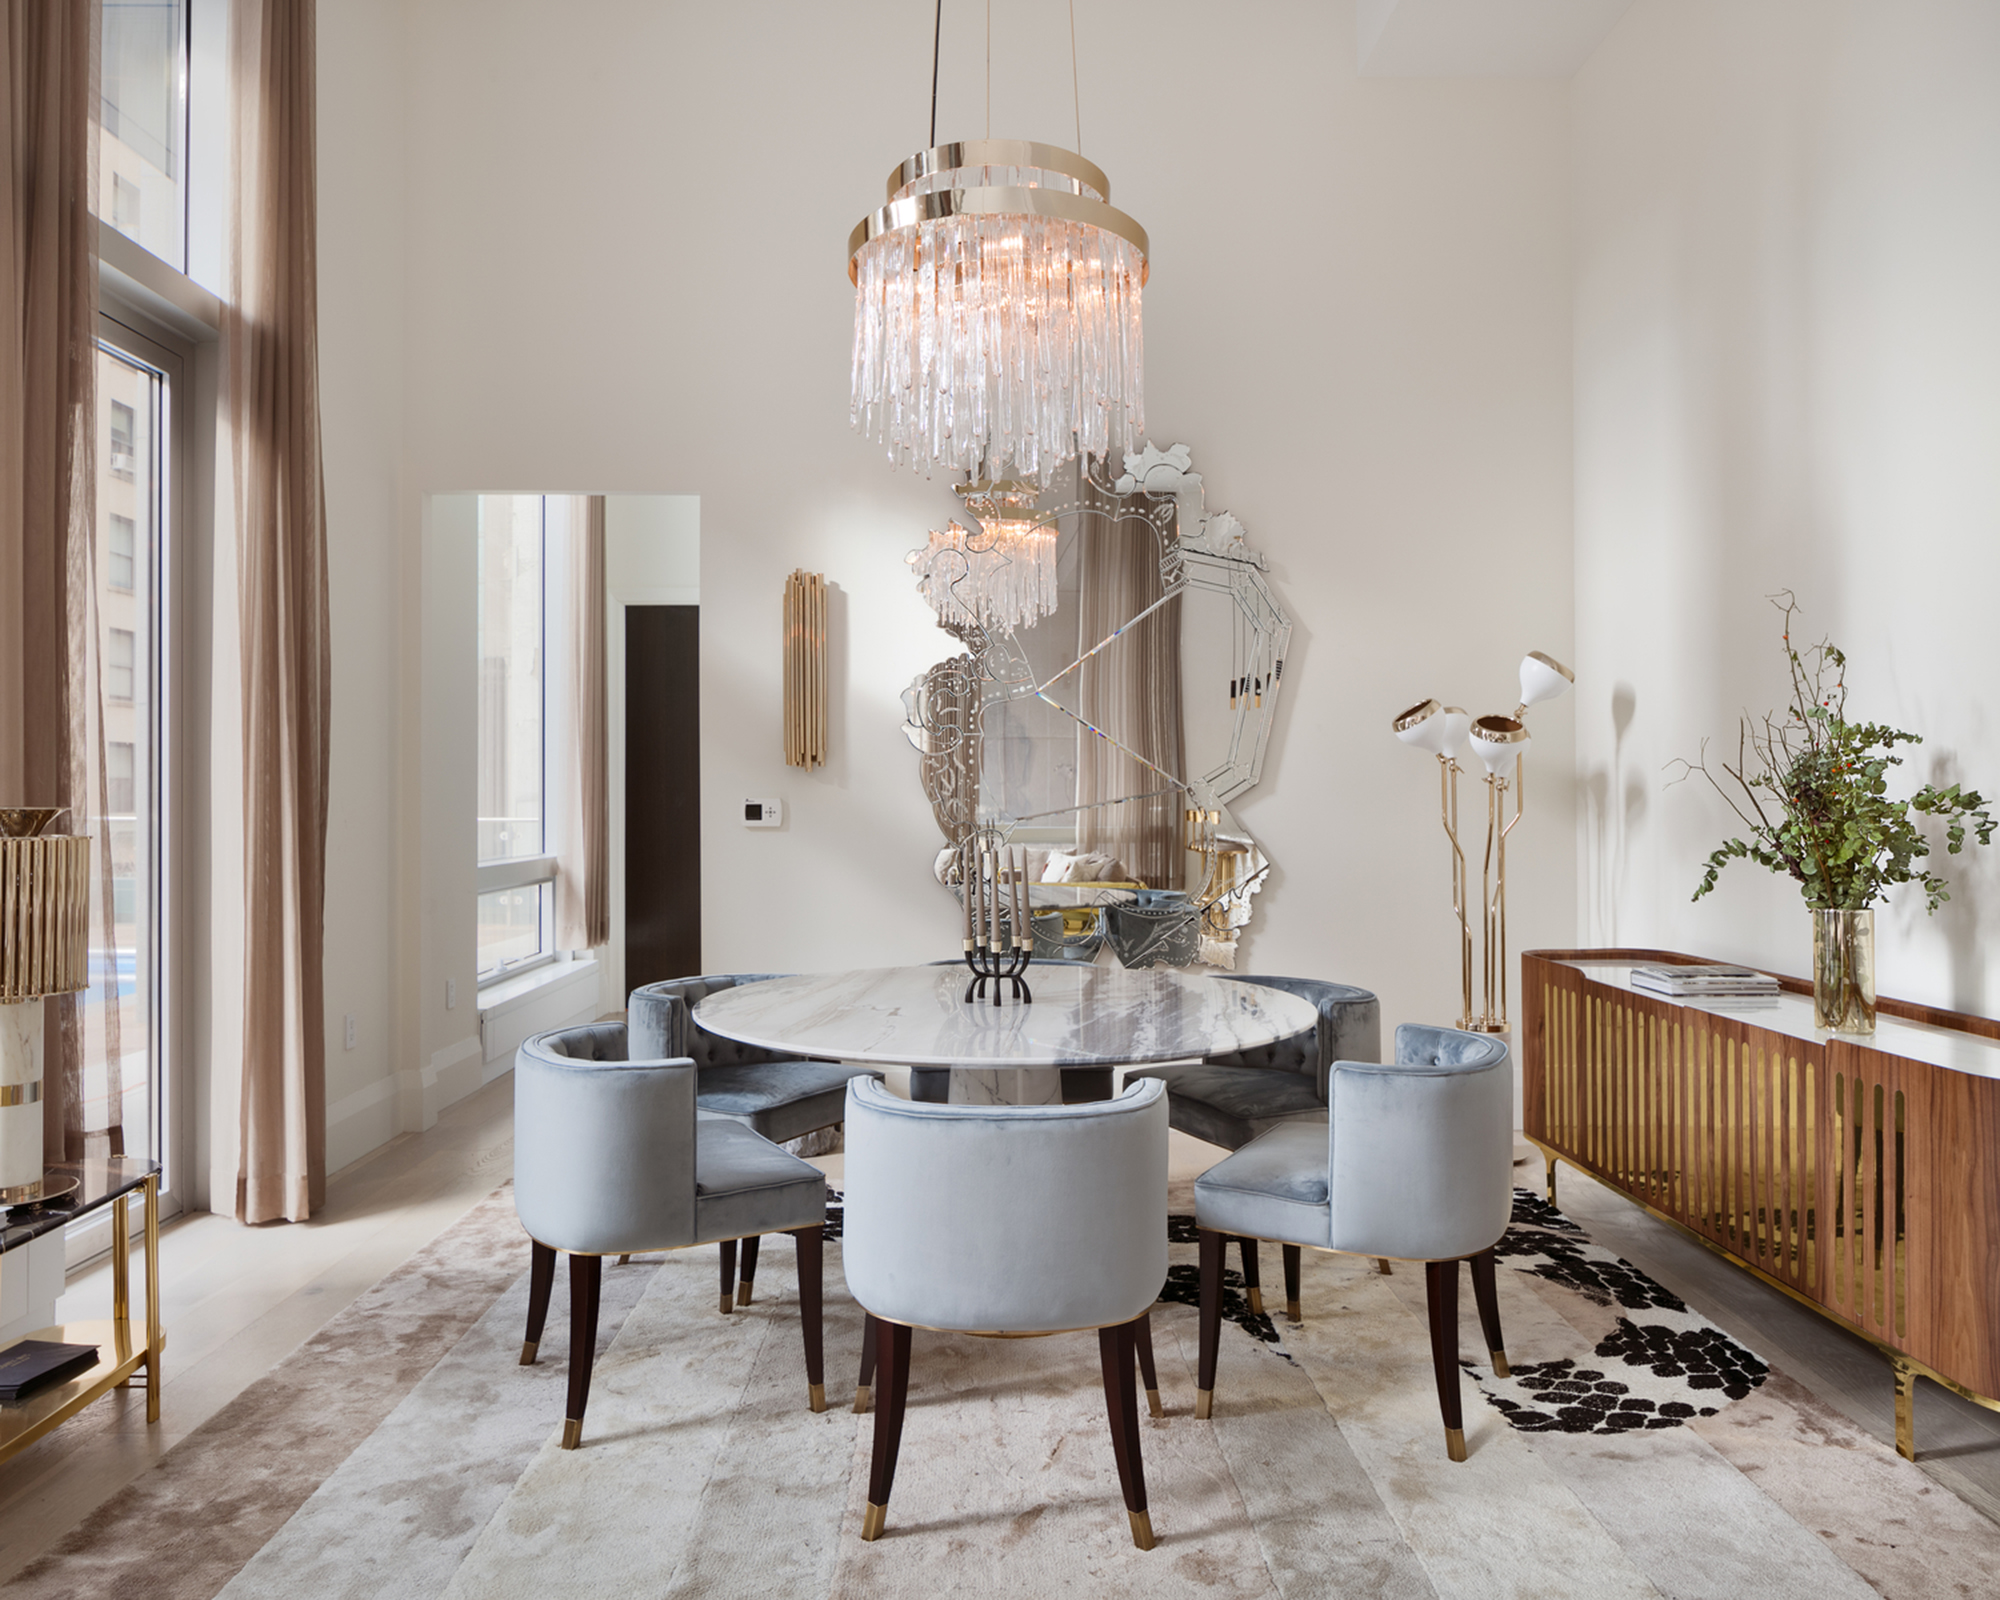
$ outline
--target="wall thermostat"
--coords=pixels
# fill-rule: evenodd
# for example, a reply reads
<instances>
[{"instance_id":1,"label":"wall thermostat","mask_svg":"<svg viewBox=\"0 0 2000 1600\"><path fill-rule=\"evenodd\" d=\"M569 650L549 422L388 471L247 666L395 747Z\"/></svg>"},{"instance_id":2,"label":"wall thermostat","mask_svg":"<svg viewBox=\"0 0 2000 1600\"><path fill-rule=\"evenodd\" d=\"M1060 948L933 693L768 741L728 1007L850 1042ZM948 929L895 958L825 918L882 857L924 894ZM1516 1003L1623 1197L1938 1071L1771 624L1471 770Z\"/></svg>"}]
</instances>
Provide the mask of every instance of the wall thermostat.
<instances>
[{"instance_id":1,"label":"wall thermostat","mask_svg":"<svg viewBox=\"0 0 2000 1600\"><path fill-rule=\"evenodd\" d=\"M783 825L784 809L782 799L745 799L744 804L744 826L754 828L778 828Z\"/></svg>"}]
</instances>

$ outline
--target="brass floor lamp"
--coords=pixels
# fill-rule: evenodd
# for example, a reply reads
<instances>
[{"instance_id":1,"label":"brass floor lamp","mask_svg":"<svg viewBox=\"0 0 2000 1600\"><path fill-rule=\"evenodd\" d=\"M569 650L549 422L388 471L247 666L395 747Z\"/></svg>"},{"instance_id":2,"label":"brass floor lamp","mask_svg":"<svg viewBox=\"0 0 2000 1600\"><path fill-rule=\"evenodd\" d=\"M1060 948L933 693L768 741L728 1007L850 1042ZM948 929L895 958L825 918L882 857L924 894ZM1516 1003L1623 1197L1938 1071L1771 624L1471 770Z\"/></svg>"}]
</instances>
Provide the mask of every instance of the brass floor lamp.
<instances>
[{"instance_id":1,"label":"brass floor lamp","mask_svg":"<svg viewBox=\"0 0 2000 1600\"><path fill-rule=\"evenodd\" d=\"M1564 694L1574 685L1572 671L1542 652L1529 652L1520 665L1521 700L1511 715L1469 716L1462 708L1445 706L1428 698L1395 717L1392 729L1401 741L1432 753L1439 763L1442 824L1452 852L1452 905L1459 924L1462 1007L1458 1027L1472 1032L1507 1032L1506 841L1524 811L1526 753L1530 739L1523 720L1529 706ZM1473 937L1469 907L1469 872L1458 829L1458 779L1468 746L1486 768L1487 831L1481 882L1481 1006L1475 1012L1473 988ZM1508 789L1514 793L1513 817L1505 816Z\"/></svg>"}]
</instances>

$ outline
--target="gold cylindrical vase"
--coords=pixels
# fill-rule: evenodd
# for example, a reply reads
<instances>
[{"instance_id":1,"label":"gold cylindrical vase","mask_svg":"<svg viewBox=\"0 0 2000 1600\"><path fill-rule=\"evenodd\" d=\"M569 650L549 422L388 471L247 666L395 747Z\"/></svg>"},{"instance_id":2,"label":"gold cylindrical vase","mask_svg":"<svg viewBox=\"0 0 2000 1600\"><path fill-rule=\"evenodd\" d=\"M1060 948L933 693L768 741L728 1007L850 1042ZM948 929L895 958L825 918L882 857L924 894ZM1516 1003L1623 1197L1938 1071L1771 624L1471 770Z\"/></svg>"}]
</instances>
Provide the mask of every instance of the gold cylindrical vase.
<instances>
[{"instance_id":1,"label":"gold cylindrical vase","mask_svg":"<svg viewBox=\"0 0 2000 1600\"><path fill-rule=\"evenodd\" d=\"M44 1178L43 1121L43 998L87 988L90 838L79 836L0 837L0 1205L39 1199Z\"/></svg>"},{"instance_id":2,"label":"gold cylindrical vase","mask_svg":"<svg viewBox=\"0 0 2000 1600\"><path fill-rule=\"evenodd\" d=\"M1815 1027L1837 1033L1867 1035L1876 1030L1876 994L1874 964L1874 911L1813 908L1813 970Z\"/></svg>"}]
</instances>

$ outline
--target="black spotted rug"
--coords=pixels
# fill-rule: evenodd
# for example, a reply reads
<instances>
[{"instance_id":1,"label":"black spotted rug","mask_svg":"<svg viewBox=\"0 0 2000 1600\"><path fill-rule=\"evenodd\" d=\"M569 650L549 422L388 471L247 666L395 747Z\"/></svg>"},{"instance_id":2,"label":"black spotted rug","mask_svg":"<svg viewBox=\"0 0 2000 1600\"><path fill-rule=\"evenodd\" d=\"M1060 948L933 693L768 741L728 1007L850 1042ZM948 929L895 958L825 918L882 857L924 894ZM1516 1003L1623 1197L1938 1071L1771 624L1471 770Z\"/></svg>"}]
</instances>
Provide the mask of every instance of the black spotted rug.
<instances>
[{"instance_id":1,"label":"black spotted rug","mask_svg":"<svg viewBox=\"0 0 2000 1600\"><path fill-rule=\"evenodd\" d=\"M1493 1406L1522 1431L1611 1434L1676 1427L1714 1414L1727 1402L1744 1398L1768 1377L1767 1364L1633 1265L1590 1241L1575 1223L1531 1192L1516 1189L1512 1223L1496 1250L1502 1264L1565 1288L1618 1313L1611 1332L1596 1344L1589 1357L1514 1365L1510 1377L1498 1378L1476 1362L1463 1363Z\"/></svg>"}]
</instances>

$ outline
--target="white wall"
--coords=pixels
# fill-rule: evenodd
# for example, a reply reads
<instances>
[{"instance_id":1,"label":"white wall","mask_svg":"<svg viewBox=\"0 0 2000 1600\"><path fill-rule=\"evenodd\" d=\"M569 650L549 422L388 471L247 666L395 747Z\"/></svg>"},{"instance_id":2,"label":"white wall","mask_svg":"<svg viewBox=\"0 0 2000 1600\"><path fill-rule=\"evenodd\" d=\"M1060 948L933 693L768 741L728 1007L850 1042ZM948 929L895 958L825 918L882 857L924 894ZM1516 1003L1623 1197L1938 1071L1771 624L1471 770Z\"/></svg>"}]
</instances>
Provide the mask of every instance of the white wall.
<instances>
[{"instance_id":1,"label":"white wall","mask_svg":"<svg viewBox=\"0 0 2000 1600\"><path fill-rule=\"evenodd\" d=\"M334 755L357 804L395 799L394 874L334 877L341 992L365 993L384 959L395 983L391 1053L358 1073L419 1070L466 1027L443 1010L445 871L420 845L441 776L423 710L423 518L428 497L449 492L589 488L700 497L705 959L712 971L922 960L951 947L953 907L928 878L936 836L900 726L903 685L952 648L916 595L901 557L955 507L946 485L889 469L847 426L851 299L842 246L893 164L926 140L929 34L909 5L704 7L623 0L559 9L531 0L430 0L418 7L322 7L322 194L380 181L384 198L325 211L322 304L369 330L324 376L342 685ZM1297 624L1265 786L1239 808L1278 865L1246 944L1245 968L1359 981L1382 993L1386 1020L1441 1019L1455 1011L1455 947L1430 769L1389 735L1393 713L1432 692L1482 711L1514 704L1513 664L1526 648L1571 653L1567 95L1563 84L1359 81L1351 4L1241 7L1125 0L1080 9L1083 147L1153 237L1146 399L1153 439L1191 443L1211 497L1243 518ZM1570 704L1537 712L1534 806L1513 851L1515 947L1574 938ZM782 764L779 629L782 580L794 566L826 572L835 587L830 765L805 774ZM994 131L1075 144L1061 0L1019 0L996 38ZM979 18L968 8L946 26L940 139L981 132ZM737 807L747 794L785 798L785 829L746 832ZM402 439L393 469L374 447L383 426Z\"/></svg>"},{"instance_id":2,"label":"white wall","mask_svg":"<svg viewBox=\"0 0 2000 1600\"><path fill-rule=\"evenodd\" d=\"M1704 856L1735 829L1721 802L1698 783L1669 787L1663 767L1710 739L1734 756L1737 713L1779 705L1787 686L1770 592L1796 590L1805 639L1829 634L1849 652L1850 713L1923 733L1904 771L1907 782L1964 780L2000 795L2000 636L1991 623L2000 552L2000 8L1979 0L1642 0L1575 83L1578 757L1585 798L1577 924L1586 943L1658 944L1805 973L1810 938L1796 884L1735 863L1714 895L1690 905ZM1991 1015L2000 1000L2000 948L1988 938L2000 909L2000 851L1945 857L1954 899L1931 921L1907 887L1877 917L1880 992Z\"/></svg>"}]
</instances>

